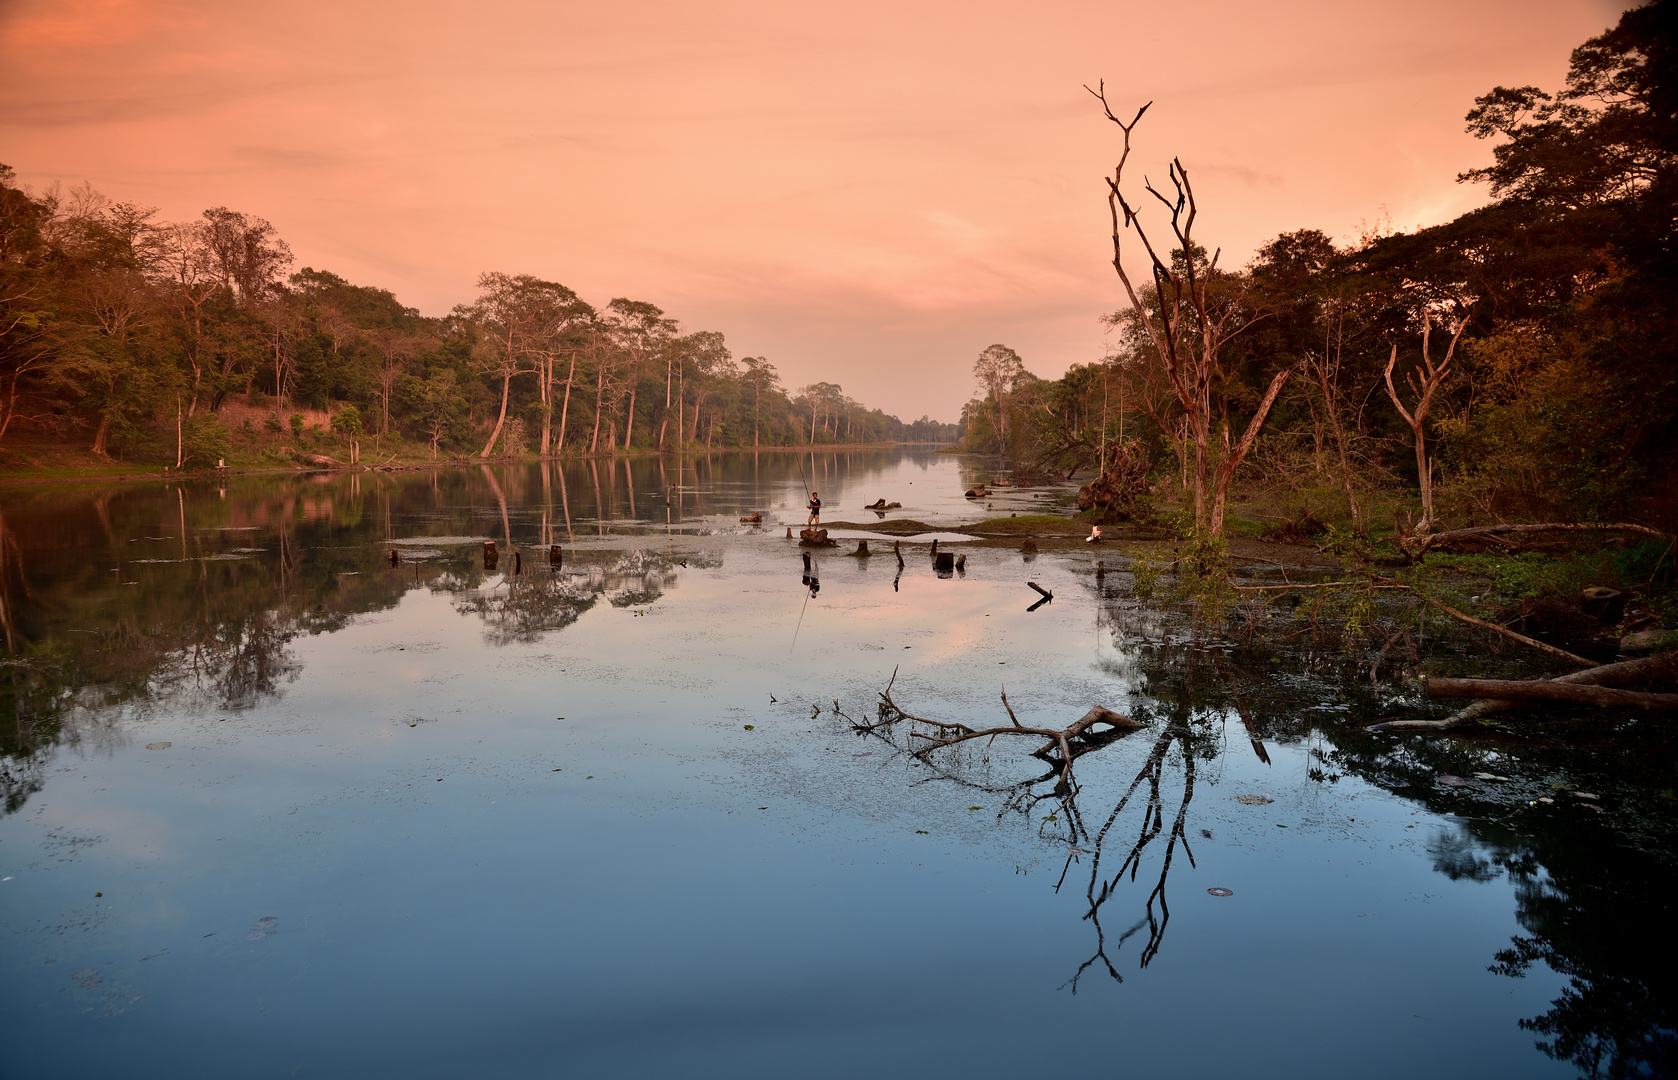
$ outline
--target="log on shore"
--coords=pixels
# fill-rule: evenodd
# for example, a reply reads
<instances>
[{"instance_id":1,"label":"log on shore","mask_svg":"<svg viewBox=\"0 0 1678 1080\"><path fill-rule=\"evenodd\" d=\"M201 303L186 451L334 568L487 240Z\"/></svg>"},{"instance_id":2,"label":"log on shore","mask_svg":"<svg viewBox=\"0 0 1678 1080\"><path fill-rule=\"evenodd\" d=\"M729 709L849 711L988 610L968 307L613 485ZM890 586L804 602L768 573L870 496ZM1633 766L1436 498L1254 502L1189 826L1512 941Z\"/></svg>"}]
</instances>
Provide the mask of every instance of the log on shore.
<instances>
[{"instance_id":1,"label":"log on shore","mask_svg":"<svg viewBox=\"0 0 1678 1080\"><path fill-rule=\"evenodd\" d=\"M1399 545L1416 557L1430 550L1444 550L1458 543L1500 538L1507 535L1549 532L1628 532L1671 542L1672 536L1651 527L1635 523L1587 523L1500 524L1477 526L1409 537L1407 544L1402 537Z\"/></svg>"}]
</instances>

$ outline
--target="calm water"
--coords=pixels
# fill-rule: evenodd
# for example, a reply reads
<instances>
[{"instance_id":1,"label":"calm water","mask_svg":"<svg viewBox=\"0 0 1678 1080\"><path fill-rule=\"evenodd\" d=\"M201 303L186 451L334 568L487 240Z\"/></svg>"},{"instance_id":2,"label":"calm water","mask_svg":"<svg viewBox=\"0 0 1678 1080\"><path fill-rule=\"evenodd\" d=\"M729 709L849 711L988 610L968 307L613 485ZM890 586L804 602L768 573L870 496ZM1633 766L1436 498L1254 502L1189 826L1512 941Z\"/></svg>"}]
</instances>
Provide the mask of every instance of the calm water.
<instances>
[{"instance_id":1,"label":"calm water","mask_svg":"<svg viewBox=\"0 0 1678 1080\"><path fill-rule=\"evenodd\" d=\"M881 496L929 526L1064 505L1066 491L1013 491L976 510L961 491L990 474L972 460L898 452L479 469L0 492L0 596L8 659L0 674L5 815L0 821L0 1076L1016 1076L1030 1071L1211 1076L1538 1076L1671 1068L1673 979L1657 942L1671 938L1674 759L1666 742L1635 727L1577 753L1548 740L1372 738L1361 725L1398 711L1405 687L1304 637L1279 648L1232 639L1136 600L1125 572L1095 581L1089 554L965 543L966 573L940 578L918 544L906 562L820 553L813 597L785 523L800 523L808 474L838 521ZM858 735L896 671L891 696L908 712L985 727L1003 723L1001 686L1023 722L1059 727L1102 704L1148 724L1078 758L1074 821L1023 738L917 760L902 751L907 725ZM1474 661L1475 643L1445 635L1421 646L1442 664ZM501 541L500 570L484 570L483 540ZM564 570L548 571L549 543L564 545ZM509 581L511 538L525 573ZM1056 593L1039 607L1027 578Z\"/></svg>"}]
</instances>

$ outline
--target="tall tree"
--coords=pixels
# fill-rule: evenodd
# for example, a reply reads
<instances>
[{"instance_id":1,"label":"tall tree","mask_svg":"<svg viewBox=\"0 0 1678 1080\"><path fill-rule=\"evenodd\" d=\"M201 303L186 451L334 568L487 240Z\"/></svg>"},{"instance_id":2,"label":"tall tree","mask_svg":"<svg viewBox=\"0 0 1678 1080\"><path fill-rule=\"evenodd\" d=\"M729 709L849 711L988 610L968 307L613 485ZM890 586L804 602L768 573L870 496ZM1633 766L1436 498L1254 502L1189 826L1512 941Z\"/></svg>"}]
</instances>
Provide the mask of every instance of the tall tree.
<instances>
[{"instance_id":1,"label":"tall tree","mask_svg":"<svg viewBox=\"0 0 1678 1080\"><path fill-rule=\"evenodd\" d=\"M458 313L472 322L481 337L473 356L479 371L501 380L500 406L495 424L479 456L487 460L500 437L506 421L512 379L521 373L536 370L532 363L540 354L543 333L551 323L547 316L557 297L575 297L568 288L530 276L487 272L478 278L479 298L469 307L456 308Z\"/></svg>"},{"instance_id":2,"label":"tall tree","mask_svg":"<svg viewBox=\"0 0 1678 1080\"><path fill-rule=\"evenodd\" d=\"M751 391L753 406L753 446L758 448L760 441L762 396L766 391L773 392L779 390L779 376L774 366L765 357L743 357L741 362L745 384Z\"/></svg>"},{"instance_id":3,"label":"tall tree","mask_svg":"<svg viewBox=\"0 0 1678 1080\"><path fill-rule=\"evenodd\" d=\"M624 377L629 389L628 413L625 432L625 450L629 449L633 431L636 392L640 376L657 356L665 356L667 365L666 388L666 417L669 410L671 360L668 345L675 335L677 324L664 316L663 311L650 303L619 297L610 301L604 312L605 324L625 356ZM658 444L663 445L662 427Z\"/></svg>"},{"instance_id":4,"label":"tall tree","mask_svg":"<svg viewBox=\"0 0 1678 1080\"><path fill-rule=\"evenodd\" d=\"M1025 373L1023 361L1013 349L1001 344L993 344L982 351L974 365L974 375L989 394L996 410L1001 452L1006 455L1008 448L1007 425L1007 400L1010 389Z\"/></svg>"}]
</instances>

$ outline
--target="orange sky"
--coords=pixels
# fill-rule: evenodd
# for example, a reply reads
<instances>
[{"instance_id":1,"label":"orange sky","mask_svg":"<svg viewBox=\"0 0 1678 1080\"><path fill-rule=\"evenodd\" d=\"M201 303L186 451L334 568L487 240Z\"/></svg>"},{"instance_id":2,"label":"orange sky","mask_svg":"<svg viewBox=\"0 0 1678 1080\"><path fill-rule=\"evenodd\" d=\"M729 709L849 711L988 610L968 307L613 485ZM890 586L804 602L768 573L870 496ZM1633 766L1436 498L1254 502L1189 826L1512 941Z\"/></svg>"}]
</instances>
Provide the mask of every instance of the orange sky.
<instances>
[{"instance_id":1,"label":"orange sky","mask_svg":"<svg viewBox=\"0 0 1678 1080\"><path fill-rule=\"evenodd\" d=\"M954 420L972 391L971 360L992 341L1013 345L1034 372L1050 377L1102 353L1100 313L1118 306L1101 176L1113 164L1116 132L1080 86L1104 77L1116 106L1157 102L1138 130L1132 168L1160 178L1175 153L1197 183L1203 240L1237 265L1276 232L1314 226L1344 240L1386 212L1399 229L1448 219L1484 196L1453 177L1490 156L1461 126L1474 96L1497 84L1558 86L1571 48L1615 21L1620 6L1599 0L1207 3L624 3L293 0L283 3L0 0L0 158L32 186L82 182L181 219L218 204L270 218L304 264L385 288L431 315L471 298L479 271L527 272L564 282L598 305L619 294L656 302L690 329L723 330L737 355L766 354L794 387L821 377L899 416Z\"/></svg>"}]
</instances>

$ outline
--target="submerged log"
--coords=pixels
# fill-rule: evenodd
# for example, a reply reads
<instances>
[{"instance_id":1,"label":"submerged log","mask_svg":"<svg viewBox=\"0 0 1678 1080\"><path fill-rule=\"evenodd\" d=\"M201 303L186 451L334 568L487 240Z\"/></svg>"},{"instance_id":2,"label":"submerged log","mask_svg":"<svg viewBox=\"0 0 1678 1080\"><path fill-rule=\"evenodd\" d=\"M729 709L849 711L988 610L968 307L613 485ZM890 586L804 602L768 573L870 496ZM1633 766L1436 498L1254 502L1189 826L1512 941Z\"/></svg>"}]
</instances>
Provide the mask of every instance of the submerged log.
<instances>
[{"instance_id":1,"label":"submerged log","mask_svg":"<svg viewBox=\"0 0 1678 1080\"><path fill-rule=\"evenodd\" d=\"M1678 649L1635 660L1618 662L1575 672L1546 681L1565 685L1611 685L1629 682L1678 679ZM1475 721L1486 716L1520 707L1521 701L1505 698L1488 698L1477 701L1449 717L1437 720L1397 720L1368 726L1367 731L1447 730Z\"/></svg>"},{"instance_id":2,"label":"submerged log","mask_svg":"<svg viewBox=\"0 0 1678 1080\"><path fill-rule=\"evenodd\" d=\"M1425 692L1431 698L1480 698L1484 699L1560 701L1609 707L1614 706L1648 709L1678 709L1678 694L1639 692L1594 685L1561 683L1549 680L1508 680L1428 677L1423 680Z\"/></svg>"}]
</instances>

